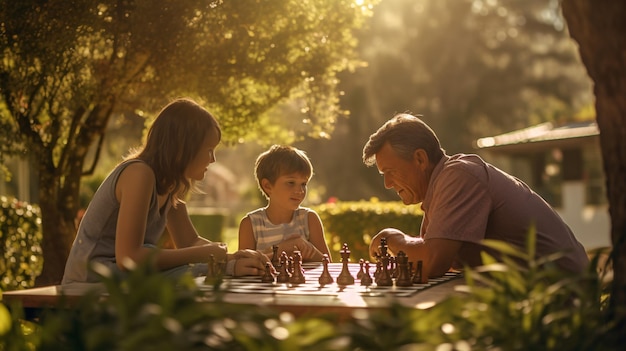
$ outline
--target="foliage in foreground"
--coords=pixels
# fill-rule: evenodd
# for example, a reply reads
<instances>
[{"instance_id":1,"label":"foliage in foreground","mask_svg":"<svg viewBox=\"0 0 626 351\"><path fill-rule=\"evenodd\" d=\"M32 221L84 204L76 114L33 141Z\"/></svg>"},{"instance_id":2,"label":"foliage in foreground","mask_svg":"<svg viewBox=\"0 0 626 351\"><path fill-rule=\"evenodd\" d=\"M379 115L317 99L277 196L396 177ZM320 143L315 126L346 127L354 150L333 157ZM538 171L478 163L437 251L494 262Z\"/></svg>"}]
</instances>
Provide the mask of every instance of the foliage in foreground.
<instances>
[{"instance_id":1,"label":"foliage in foreground","mask_svg":"<svg viewBox=\"0 0 626 351\"><path fill-rule=\"evenodd\" d=\"M0 290L10 290L30 288L34 286L35 278L41 273L43 266L41 243L42 239L42 233L40 211L39 207L12 197L0 196L0 253L0 271L2 275L0 282Z\"/></svg>"},{"instance_id":2,"label":"foliage in foreground","mask_svg":"<svg viewBox=\"0 0 626 351\"><path fill-rule=\"evenodd\" d=\"M139 266L125 281L101 270L102 281L109 297L102 301L97 292L84 297L76 309L57 309L44 312L37 324L23 321L20 309L12 306L13 315L0 308L0 350L36 349L95 350L384 350L618 350L623 346L625 314L619 313L612 319L607 318L606 292L607 283L598 272L595 258L588 273L580 275L567 274L552 265L558 254L535 260L532 234L527 252L520 252L501 242L485 242L487 246L497 249L505 255L501 262L496 262L492 256L484 254L486 265L466 272L464 291L428 309L412 309L396 303L384 310L356 311L350 320L342 320L333 315L306 316L295 318L290 313L280 313L264 308L220 303L218 289L216 302L207 301L189 276L175 282ZM527 263L522 266L514 259L522 259Z\"/></svg>"}]
</instances>

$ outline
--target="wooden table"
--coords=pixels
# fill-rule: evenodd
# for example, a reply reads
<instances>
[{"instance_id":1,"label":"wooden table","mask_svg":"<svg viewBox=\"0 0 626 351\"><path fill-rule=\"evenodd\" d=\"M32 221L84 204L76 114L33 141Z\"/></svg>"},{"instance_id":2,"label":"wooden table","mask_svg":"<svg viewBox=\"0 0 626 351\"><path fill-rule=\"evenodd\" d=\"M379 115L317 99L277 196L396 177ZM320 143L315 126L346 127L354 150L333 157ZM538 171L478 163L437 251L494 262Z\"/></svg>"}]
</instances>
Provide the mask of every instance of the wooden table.
<instances>
[{"instance_id":1,"label":"wooden table","mask_svg":"<svg viewBox=\"0 0 626 351\"><path fill-rule=\"evenodd\" d=\"M464 278L455 278L445 282L432 286L408 296L399 297L395 296L369 296L357 293L348 289L332 294L319 295L313 294L282 294L227 292L222 295L223 301L227 303L265 306L281 312L286 311L298 316L305 315L316 315L330 313L348 316L359 310L369 310L385 308L396 302L411 308L425 309L431 307L454 293L456 287L465 283ZM77 284L59 285L5 292L3 294L3 299L6 303L19 302L29 315L35 315L43 309L57 307L63 298L68 307L74 305L86 292L95 289L100 289L105 299L107 294L101 284L83 283ZM355 273L359 268L358 264L350 264L350 272ZM215 298L208 291L205 297L208 302ZM334 263L335 267L342 264ZM359 284L358 279L355 284Z\"/></svg>"}]
</instances>

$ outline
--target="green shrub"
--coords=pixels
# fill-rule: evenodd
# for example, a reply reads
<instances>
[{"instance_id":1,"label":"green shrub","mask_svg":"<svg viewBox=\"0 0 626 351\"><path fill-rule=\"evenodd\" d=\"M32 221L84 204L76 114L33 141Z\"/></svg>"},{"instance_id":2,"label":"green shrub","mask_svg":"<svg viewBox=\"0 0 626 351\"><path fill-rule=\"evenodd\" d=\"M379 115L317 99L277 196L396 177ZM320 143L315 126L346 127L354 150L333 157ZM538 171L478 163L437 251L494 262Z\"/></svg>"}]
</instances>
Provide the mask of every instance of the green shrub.
<instances>
[{"instance_id":1,"label":"green shrub","mask_svg":"<svg viewBox=\"0 0 626 351\"><path fill-rule=\"evenodd\" d=\"M146 265L135 269L123 280L107 271L106 267L97 268L108 297L102 301L98 289L82 298L76 308L60 308L42 315L38 350L168 350L332 350L337 349L340 342L332 319L318 318L296 319L288 313L281 314L267 308L223 303L218 296L215 301L207 301L190 276L175 280L153 272Z\"/></svg>"},{"instance_id":2,"label":"green shrub","mask_svg":"<svg viewBox=\"0 0 626 351\"><path fill-rule=\"evenodd\" d=\"M40 210L38 206L29 204L10 197L0 196L0 245L2 249L2 255L0 259L0 272L4 272L0 281L0 290L12 290L29 288L34 286L35 278L41 273L43 266L41 242L43 237L41 226Z\"/></svg>"},{"instance_id":3,"label":"green shrub","mask_svg":"<svg viewBox=\"0 0 626 351\"><path fill-rule=\"evenodd\" d=\"M530 233L526 252L502 242L485 240L484 244L503 254L503 262L498 262L490 255L483 253L484 266L465 269L466 284L459 289L461 294L448 298L427 310L411 309L396 304L386 311L361 317L350 325L349 335L355 349L364 350L399 349L434 350L622 350L625 336L620 328L626 320L624 315L611 315L607 313L607 281L597 274L597 260L593 260L587 272L583 274L573 274L557 268L553 263L561 254L534 259L535 235Z\"/></svg>"},{"instance_id":4,"label":"green shrub","mask_svg":"<svg viewBox=\"0 0 626 351\"><path fill-rule=\"evenodd\" d=\"M383 229L391 227L399 229L410 235L418 235L421 224L423 213L417 204L408 206L400 202L379 202L376 198L369 201L328 203L312 207L319 215L325 229L326 238L334 262L340 261L339 251L343 243L347 243L351 252L351 261L355 262L362 258L366 260L373 260L369 255L369 245L373 236Z\"/></svg>"},{"instance_id":5,"label":"green shrub","mask_svg":"<svg viewBox=\"0 0 626 351\"><path fill-rule=\"evenodd\" d=\"M150 270L151 265L138 266L123 280L101 267L96 269L101 278L107 297L102 299L100 290L84 296L76 308L66 308L62 305L43 314L37 324L21 321L21 311L12 305L10 317L0 304L0 350L290 350L373 350L520 350L599 351L623 349L625 317L623 311L607 311L609 281L599 274L597 258L593 259L589 270L583 274L571 274L558 269L553 263L560 254L534 259L534 233L530 233L526 252L496 240L484 243L503 255L502 261L496 262L492 256L484 254L485 266L465 270L466 283L457 295L449 297L428 309L411 308L400 304L392 304L389 308L355 313L353 319L339 320L335 315L294 317L288 313L280 313L262 306L247 306L222 303L218 289L215 300L207 300L189 276L176 281Z\"/></svg>"}]
</instances>

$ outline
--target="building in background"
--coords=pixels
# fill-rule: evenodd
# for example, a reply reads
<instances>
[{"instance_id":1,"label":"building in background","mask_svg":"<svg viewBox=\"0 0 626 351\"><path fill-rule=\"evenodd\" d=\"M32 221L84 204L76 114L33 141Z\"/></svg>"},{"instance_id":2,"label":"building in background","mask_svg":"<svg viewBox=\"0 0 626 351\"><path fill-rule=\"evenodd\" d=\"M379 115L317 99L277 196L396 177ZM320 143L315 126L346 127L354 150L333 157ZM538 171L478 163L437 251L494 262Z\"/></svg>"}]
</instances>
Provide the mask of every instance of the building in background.
<instances>
[{"instance_id":1,"label":"building in background","mask_svg":"<svg viewBox=\"0 0 626 351\"><path fill-rule=\"evenodd\" d=\"M587 250L610 246L610 219L606 197L605 180L599 143L599 131L595 122L579 122L556 126L550 122L500 135L478 139L475 146L489 162L524 181L552 205L571 228L579 240Z\"/></svg>"}]
</instances>

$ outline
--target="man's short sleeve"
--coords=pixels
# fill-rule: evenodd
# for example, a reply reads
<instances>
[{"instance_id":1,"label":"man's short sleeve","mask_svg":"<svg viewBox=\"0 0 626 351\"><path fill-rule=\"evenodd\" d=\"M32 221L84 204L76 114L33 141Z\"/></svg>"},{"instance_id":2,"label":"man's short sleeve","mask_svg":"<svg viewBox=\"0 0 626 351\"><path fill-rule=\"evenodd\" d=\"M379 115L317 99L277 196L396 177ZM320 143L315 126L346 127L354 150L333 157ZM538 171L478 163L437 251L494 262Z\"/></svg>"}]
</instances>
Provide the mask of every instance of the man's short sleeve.
<instances>
[{"instance_id":1,"label":"man's short sleeve","mask_svg":"<svg viewBox=\"0 0 626 351\"><path fill-rule=\"evenodd\" d=\"M492 203L488 189L486 171L483 175L478 165L455 161L451 164L446 166L437 177L433 180L432 199L424 210L428 219L428 227L426 228L425 239L434 238L439 238L464 241L477 243L484 239Z\"/></svg>"}]
</instances>

